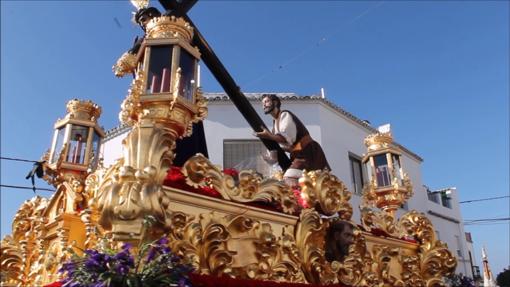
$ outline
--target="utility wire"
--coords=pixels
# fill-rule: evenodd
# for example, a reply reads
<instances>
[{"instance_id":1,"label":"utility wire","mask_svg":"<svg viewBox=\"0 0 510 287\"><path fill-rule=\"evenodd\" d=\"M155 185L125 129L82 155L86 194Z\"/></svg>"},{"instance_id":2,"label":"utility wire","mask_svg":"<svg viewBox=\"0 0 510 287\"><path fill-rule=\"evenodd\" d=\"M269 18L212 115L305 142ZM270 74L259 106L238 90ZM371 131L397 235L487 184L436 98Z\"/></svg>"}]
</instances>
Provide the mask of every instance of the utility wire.
<instances>
[{"instance_id":1,"label":"utility wire","mask_svg":"<svg viewBox=\"0 0 510 287\"><path fill-rule=\"evenodd\" d=\"M9 160L13 161L28 162L34 163L38 161L29 160L25 159L14 158L6 157L0 157L1 160Z\"/></svg>"},{"instance_id":2,"label":"utility wire","mask_svg":"<svg viewBox=\"0 0 510 287\"><path fill-rule=\"evenodd\" d=\"M495 223L499 223L510 220L510 217L505 217L507 218L489 218L483 219L465 220L464 223L466 225L477 225Z\"/></svg>"},{"instance_id":3,"label":"utility wire","mask_svg":"<svg viewBox=\"0 0 510 287\"><path fill-rule=\"evenodd\" d=\"M331 38L337 35L341 30L347 26L352 24L367 14L372 10L377 8L384 4L384 1L381 1L376 4L368 8L349 21L345 25L341 25L339 28L327 35L322 36L317 42L298 53L293 57L283 63L279 64L270 71L249 82L243 85L246 87L248 87L261 80L273 73L282 70L308 53L314 49L318 47Z\"/></svg>"},{"instance_id":4,"label":"utility wire","mask_svg":"<svg viewBox=\"0 0 510 287\"><path fill-rule=\"evenodd\" d=\"M0 187L12 188L17 189L27 189L31 190L35 189L32 187L20 186L10 185L6 185L0 184ZM55 190L54 189L40 188L35 188L36 189L34 190L48 191L55 192Z\"/></svg>"},{"instance_id":5,"label":"utility wire","mask_svg":"<svg viewBox=\"0 0 510 287\"><path fill-rule=\"evenodd\" d=\"M479 199L469 200L459 202L459 204L466 203L476 202L483 201L493 200L505 198L509 198L510 196L498 196L500 197L483 198Z\"/></svg>"}]
</instances>

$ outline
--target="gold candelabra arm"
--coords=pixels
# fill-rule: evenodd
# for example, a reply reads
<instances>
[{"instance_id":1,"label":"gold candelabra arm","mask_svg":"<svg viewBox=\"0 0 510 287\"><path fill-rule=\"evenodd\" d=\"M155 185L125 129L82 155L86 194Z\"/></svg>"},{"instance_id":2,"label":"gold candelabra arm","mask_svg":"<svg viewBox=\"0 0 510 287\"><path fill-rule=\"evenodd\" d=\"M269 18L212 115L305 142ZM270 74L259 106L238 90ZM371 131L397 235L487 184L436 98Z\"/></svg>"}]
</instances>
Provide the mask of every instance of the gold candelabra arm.
<instances>
[{"instance_id":1,"label":"gold candelabra arm","mask_svg":"<svg viewBox=\"0 0 510 287\"><path fill-rule=\"evenodd\" d=\"M121 56L113 66L112 69L116 77L122 77L129 73L131 73L135 71L137 64L137 59L136 55L128 52L123 53Z\"/></svg>"}]
</instances>

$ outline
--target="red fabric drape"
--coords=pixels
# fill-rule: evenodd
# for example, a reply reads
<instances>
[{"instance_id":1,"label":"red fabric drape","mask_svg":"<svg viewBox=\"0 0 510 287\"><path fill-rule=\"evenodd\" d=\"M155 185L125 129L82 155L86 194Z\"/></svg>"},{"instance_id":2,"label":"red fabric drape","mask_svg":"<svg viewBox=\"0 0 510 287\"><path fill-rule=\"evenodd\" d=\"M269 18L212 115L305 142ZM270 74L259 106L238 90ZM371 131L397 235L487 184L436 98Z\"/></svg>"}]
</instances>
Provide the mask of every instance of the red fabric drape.
<instances>
[{"instance_id":1,"label":"red fabric drape","mask_svg":"<svg viewBox=\"0 0 510 287\"><path fill-rule=\"evenodd\" d=\"M319 285L311 284L293 283L284 282L266 281L258 280L240 279L236 279L228 277L219 277L208 275L190 274L190 278L193 287L350 287L347 285L342 284L328 285Z\"/></svg>"}]
</instances>

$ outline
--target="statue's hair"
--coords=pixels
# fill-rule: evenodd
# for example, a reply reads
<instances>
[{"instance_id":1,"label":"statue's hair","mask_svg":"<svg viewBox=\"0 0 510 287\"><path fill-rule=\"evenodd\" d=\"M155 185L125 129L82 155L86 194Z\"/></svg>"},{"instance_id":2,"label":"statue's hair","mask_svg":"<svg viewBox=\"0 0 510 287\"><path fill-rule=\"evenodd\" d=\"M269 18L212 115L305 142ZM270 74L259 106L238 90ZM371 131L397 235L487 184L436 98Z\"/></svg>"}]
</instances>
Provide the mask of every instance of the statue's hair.
<instances>
[{"instance_id":1,"label":"statue's hair","mask_svg":"<svg viewBox=\"0 0 510 287\"><path fill-rule=\"evenodd\" d=\"M148 14L153 17L157 17L161 16L161 14L159 10L157 8L153 7L149 7L145 8L142 8L137 11L133 17L132 21L140 25L141 25L140 21L139 21L142 16Z\"/></svg>"},{"instance_id":2,"label":"statue's hair","mask_svg":"<svg viewBox=\"0 0 510 287\"><path fill-rule=\"evenodd\" d=\"M279 97L275 94L264 94L263 96L262 94L262 99L267 98L268 98L272 101L275 101L276 102L276 106L279 110L281 106L281 101Z\"/></svg>"},{"instance_id":3,"label":"statue's hair","mask_svg":"<svg viewBox=\"0 0 510 287\"><path fill-rule=\"evenodd\" d=\"M331 261L335 261L334 254L342 250L338 250L337 244L335 238L335 232L342 232L348 227L353 229L353 225L349 222L341 220L333 220L330 224L326 232L325 241L325 254L326 260ZM348 254L343 254L341 255L345 256Z\"/></svg>"}]
</instances>

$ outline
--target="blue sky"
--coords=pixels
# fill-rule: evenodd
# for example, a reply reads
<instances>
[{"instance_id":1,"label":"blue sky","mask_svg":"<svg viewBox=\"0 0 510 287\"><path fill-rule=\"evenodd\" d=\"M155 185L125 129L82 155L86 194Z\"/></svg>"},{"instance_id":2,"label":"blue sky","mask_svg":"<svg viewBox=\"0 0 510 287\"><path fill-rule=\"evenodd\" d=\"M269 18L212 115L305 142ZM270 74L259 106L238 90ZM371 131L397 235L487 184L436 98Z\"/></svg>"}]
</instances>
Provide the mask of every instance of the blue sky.
<instances>
[{"instance_id":1,"label":"blue sky","mask_svg":"<svg viewBox=\"0 0 510 287\"><path fill-rule=\"evenodd\" d=\"M189 14L244 92L294 92L302 95L317 94L323 87L329 99L360 118L369 120L374 126L390 122L397 141L424 158L422 173L424 183L433 189L456 186L461 200L509 195L509 2L503 1L395 1L381 2L359 1L260 1L199 1ZM130 20L132 8L128 1L1 1L1 156L37 160L49 148L55 120L65 115L65 103L72 98L90 99L102 106L103 112L100 121L107 130L118 124L118 113L131 79L116 79L111 71L111 66L141 32ZM487 246L494 274L509 266L509 222L501 224L466 226L466 230L472 232L479 266L481 245ZM10 223L19 205L34 195L31 191L1 188L1 236L11 233ZM510 217L509 199L462 204L463 219ZM11 185L30 185L24 178L31 164L1 160L1 183ZM202 82L205 91L213 92L222 90L204 66ZM42 181L38 181L39 187L49 187Z\"/></svg>"}]
</instances>

